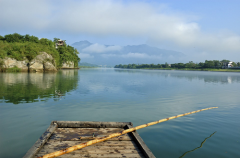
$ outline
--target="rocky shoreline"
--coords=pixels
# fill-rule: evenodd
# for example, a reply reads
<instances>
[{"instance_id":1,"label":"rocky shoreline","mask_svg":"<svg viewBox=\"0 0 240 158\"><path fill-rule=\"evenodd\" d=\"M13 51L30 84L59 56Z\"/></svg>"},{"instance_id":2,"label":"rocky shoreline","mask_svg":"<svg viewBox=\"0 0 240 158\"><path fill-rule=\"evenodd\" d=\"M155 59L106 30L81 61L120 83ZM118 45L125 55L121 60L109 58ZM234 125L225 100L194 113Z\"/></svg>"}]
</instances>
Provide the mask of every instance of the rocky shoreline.
<instances>
[{"instance_id":1,"label":"rocky shoreline","mask_svg":"<svg viewBox=\"0 0 240 158\"><path fill-rule=\"evenodd\" d=\"M0 67L0 71L4 71L10 68L12 68L16 67L20 69L21 69L22 72L42 72L49 71L53 72L58 70L57 69L56 63L53 57L47 53L45 52L40 52L35 58L30 61L26 58L24 60L20 61L16 60L17 59L7 57L3 59L0 59L0 63L1 63ZM70 69L74 68L74 62L70 61L65 62L67 63L63 63L61 68L65 68Z\"/></svg>"}]
</instances>

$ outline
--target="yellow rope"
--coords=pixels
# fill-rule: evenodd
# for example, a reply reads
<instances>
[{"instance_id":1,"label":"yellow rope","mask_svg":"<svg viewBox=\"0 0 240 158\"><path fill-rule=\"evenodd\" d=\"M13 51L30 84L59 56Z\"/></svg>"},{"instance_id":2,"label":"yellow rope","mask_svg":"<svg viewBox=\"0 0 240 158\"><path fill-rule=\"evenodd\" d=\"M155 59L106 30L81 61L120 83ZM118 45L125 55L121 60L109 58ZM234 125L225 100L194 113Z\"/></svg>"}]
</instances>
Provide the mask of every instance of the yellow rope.
<instances>
[{"instance_id":1,"label":"yellow rope","mask_svg":"<svg viewBox=\"0 0 240 158\"><path fill-rule=\"evenodd\" d=\"M51 158L59 156L64 154L69 153L76 150L92 145L112 138L115 137L131 132L135 131L136 130L150 126L156 124L163 122L180 117L195 113L215 108L219 108L217 107L211 107L209 108L203 109L195 111L190 112L188 113L182 114L159 120L158 121L152 122L135 127L128 129L122 131L122 132L111 134L111 135L100 138L95 139L90 141L73 146L68 148L64 149L48 154L47 154L43 156L38 158Z\"/></svg>"}]
</instances>

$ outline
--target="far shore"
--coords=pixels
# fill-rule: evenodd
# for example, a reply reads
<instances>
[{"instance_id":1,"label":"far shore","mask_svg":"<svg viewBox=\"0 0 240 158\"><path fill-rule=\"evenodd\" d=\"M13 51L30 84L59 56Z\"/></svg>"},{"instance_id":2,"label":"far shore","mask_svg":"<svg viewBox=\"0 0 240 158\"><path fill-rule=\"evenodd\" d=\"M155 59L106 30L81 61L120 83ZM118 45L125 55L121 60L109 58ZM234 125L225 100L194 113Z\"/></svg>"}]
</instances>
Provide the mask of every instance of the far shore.
<instances>
[{"instance_id":1,"label":"far shore","mask_svg":"<svg viewBox=\"0 0 240 158\"><path fill-rule=\"evenodd\" d=\"M185 68L181 69L171 68L133 68L135 69L150 70L169 70L184 71L206 71L221 72L240 72L240 69L213 69L209 68L201 69L195 69ZM123 69L132 69L130 68L120 68Z\"/></svg>"}]
</instances>

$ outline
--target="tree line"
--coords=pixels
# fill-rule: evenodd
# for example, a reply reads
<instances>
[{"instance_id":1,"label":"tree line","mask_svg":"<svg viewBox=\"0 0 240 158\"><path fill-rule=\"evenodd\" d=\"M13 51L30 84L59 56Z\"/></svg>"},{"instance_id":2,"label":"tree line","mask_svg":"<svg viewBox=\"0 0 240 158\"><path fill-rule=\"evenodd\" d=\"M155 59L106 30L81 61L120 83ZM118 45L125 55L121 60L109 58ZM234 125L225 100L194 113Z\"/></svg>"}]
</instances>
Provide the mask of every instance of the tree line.
<instances>
[{"instance_id":1,"label":"tree line","mask_svg":"<svg viewBox=\"0 0 240 158\"><path fill-rule=\"evenodd\" d=\"M69 61L73 61L75 67L78 67L78 61L79 63L80 59L78 56L79 52L74 47L70 46L65 43L64 45L57 48L55 47L57 42L58 42L59 38L54 38L54 41L44 38L39 39L38 37L27 35L29 34L23 35L16 33L13 34L10 34L3 36L0 35L0 58L11 57L11 58L15 58L17 60L22 60L27 59L30 61L36 57L39 53L40 52L45 52L51 55L52 55L56 62L56 65L58 68L62 66L62 64Z\"/></svg>"},{"instance_id":2,"label":"tree line","mask_svg":"<svg viewBox=\"0 0 240 158\"><path fill-rule=\"evenodd\" d=\"M220 61L218 60L205 60L205 62L195 63L192 61L187 62L189 63L180 63L168 64L167 62L164 64L135 64L121 65L123 64L115 65L114 69L115 68L126 68L133 69L150 68L166 68L183 69L188 68L192 69L196 69L213 68L217 69L221 68L225 68L227 67L230 60L227 60L225 59ZM231 67L240 67L240 62L232 62L231 65Z\"/></svg>"}]
</instances>

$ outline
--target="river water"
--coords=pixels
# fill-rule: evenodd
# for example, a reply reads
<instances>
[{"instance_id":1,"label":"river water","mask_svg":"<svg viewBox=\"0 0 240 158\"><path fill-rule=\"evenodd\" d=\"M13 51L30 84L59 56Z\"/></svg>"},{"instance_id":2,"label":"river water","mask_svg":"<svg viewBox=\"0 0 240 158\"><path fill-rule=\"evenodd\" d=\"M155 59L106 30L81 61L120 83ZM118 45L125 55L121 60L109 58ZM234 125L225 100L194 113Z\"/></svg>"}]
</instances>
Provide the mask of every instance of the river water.
<instances>
[{"instance_id":1,"label":"river water","mask_svg":"<svg viewBox=\"0 0 240 158\"><path fill-rule=\"evenodd\" d=\"M220 108L189 115L139 130L138 132L144 141L156 157L167 158L177 158L181 157L190 158L236 158L240 156L240 73L220 72L180 71L156 70L100 69L82 69L78 70L62 70L56 73L0 73L0 158L22 157L48 127L52 120L75 121L108 121L131 122L135 126L183 113L214 106L218 106ZM56 90L64 95L59 97L54 94Z\"/></svg>"}]
</instances>

